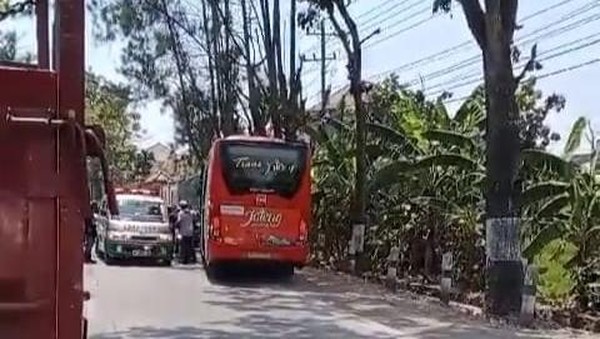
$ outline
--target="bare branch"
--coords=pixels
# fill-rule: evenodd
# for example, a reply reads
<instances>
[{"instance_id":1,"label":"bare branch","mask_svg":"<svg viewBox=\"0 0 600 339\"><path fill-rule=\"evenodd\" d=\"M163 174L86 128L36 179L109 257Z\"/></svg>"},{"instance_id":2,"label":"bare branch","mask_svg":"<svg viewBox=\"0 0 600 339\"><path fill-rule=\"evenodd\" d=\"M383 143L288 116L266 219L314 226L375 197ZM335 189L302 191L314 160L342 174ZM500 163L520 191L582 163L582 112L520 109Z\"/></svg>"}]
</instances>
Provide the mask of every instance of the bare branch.
<instances>
[{"instance_id":1,"label":"bare branch","mask_svg":"<svg viewBox=\"0 0 600 339\"><path fill-rule=\"evenodd\" d=\"M537 44L535 44L532 48L530 57L527 63L524 67L521 72L515 79L515 85L518 86L518 85L526 75L526 73L535 69L537 64Z\"/></svg>"},{"instance_id":2,"label":"bare branch","mask_svg":"<svg viewBox=\"0 0 600 339\"><path fill-rule=\"evenodd\" d=\"M468 26L475 39L480 47L484 49L486 45L485 20L485 14L478 0L459 0L463 8L464 13L467 20Z\"/></svg>"},{"instance_id":3,"label":"bare branch","mask_svg":"<svg viewBox=\"0 0 600 339\"><path fill-rule=\"evenodd\" d=\"M346 51L347 55L352 55L353 51L350 44L348 37L348 35L342 28L335 16L334 8L328 8L327 11L328 11L328 15L337 34L343 45L345 51Z\"/></svg>"}]
</instances>

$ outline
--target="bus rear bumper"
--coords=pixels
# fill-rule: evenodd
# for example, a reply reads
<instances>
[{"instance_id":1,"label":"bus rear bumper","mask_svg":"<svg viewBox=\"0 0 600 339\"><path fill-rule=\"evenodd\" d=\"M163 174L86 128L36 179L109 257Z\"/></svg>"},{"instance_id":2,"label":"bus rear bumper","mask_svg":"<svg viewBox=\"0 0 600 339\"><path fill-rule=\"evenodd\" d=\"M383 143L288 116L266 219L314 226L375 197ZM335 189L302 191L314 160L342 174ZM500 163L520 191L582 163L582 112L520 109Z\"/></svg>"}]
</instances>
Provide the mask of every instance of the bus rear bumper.
<instances>
[{"instance_id":1,"label":"bus rear bumper","mask_svg":"<svg viewBox=\"0 0 600 339\"><path fill-rule=\"evenodd\" d=\"M308 261L308 246L289 246L283 247L261 248L239 246L226 244L209 241L208 246L207 260L209 264L224 262L242 262L246 261L259 262L289 263L297 267L302 267L306 265Z\"/></svg>"}]
</instances>

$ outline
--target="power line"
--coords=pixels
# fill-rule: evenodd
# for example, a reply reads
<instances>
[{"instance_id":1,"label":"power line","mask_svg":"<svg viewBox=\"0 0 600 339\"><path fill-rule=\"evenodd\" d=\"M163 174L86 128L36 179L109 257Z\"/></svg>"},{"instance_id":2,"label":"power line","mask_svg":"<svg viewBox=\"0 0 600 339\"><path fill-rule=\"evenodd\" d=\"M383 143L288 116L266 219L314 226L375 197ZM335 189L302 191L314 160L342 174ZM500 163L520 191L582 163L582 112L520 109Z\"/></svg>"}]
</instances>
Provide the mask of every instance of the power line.
<instances>
[{"instance_id":1,"label":"power line","mask_svg":"<svg viewBox=\"0 0 600 339\"><path fill-rule=\"evenodd\" d=\"M558 35L582 26L588 23L593 22L599 19L599 15L592 15L579 20L562 27L554 28L559 24L577 17L595 7L599 5L596 0L592 0L560 17L560 19L528 33L520 38L522 44L528 43L540 38L539 36L528 39L524 39L552 28L551 32L547 32L542 36L551 36ZM408 69L415 68L416 66L428 61L435 61L443 59L457 50L472 44L471 39L462 43L444 50L403 65L391 70L379 73L373 76L365 77L370 78L379 77L403 69ZM563 0L563 1L537 11L528 15L521 20L522 22L526 21L571 2L575 0ZM481 56L475 56L457 63L462 64L470 60L480 61ZM343 87L339 86L336 90Z\"/></svg>"},{"instance_id":2,"label":"power line","mask_svg":"<svg viewBox=\"0 0 600 339\"><path fill-rule=\"evenodd\" d=\"M578 46L566 49L553 54L548 55L538 60L540 62L549 60L557 58L595 45L600 44L600 38L596 39ZM433 95L469 85L482 81L483 77L478 74L476 79L470 80L463 78L465 81L456 84L448 88L437 90L426 95ZM443 83L429 87L431 88L437 88L446 85ZM541 54L544 55L555 50L559 49L558 47L543 53ZM559 47L563 47L573 43L567 43ZM599 34L595 34L588 37L597 37ZM526 62L520 64L520 66L525 66Z\"/></svg>"},{"instance_id":3,"label":"power line","mask_svg":"<svg viewBox=\"0 0 600 339\"><path fill-rule=\"evenodd\" d=\"M600 58L596 58L580 63L576 64L566 67L553 71L542 74L534 77L535 79L540 80L548 78L580 69L594 64L600 63ZM446 104L464 100L469 98L472 95L468 95L457 98L447 100L443 100Z\"/></svg>"},{"instance_id":4,"label":"power line","mask_svg":"<svg viewBox=\"0 0 600 339\"><path fill-rule=\"evenodd\" d=\"M421 20L411 25L401 29L387 36L377 40L365 46L364 48L367 49L384 42L392 38L400 35L401 34L411 30L431 20L432 18L433 17L428 17L426 18Z\"/></svg>"},{"instance_id":5,"label":"power line","mask_svg":"<svg viewBox=\"0 0 600 339\"><path fill-rule=\"evenodd\" d=\"M474 43L472 39L470 39L456 45L424 57L399 66L393 69L375 74L368 78L378 78L392 73L414 68L414 67L425 63L437 61L443 59L447 56L458 50L460 50L466 47L473 47ZM564 0L560 2L527 15L519 21L524 22L555 9L556 9L575 0ZM588 4L575 10L576 11L584 11L588 9L590 4L596 5L595 1L590 1ZM572 12L562 17L564 20L568 20L570 15L577 15L578 13Z\"/></svg>"},{"instance_id":6,"label":"power line","mask_svg":"<svg viewBox=\"0 0 600 339\"><path fill-rule=\"evenodd\" d=\"M559 27L538 36L532 36L536 33L543 31L545 29L539 29L524 36L515 42L522 48L536 41L558 35L561 35L580 27L588 23L596 21L600 19L600 14L595 14L572 23L565 26ZM474 56L453 64L449 66L427 74L422 77L430 80L448 75L448 74L467 67L481 63L481 58L478 54ZM589 39L589 36L569 43L567 44L573 44L582 40ZM560 22L555 22L545 27L553 27ZM410 86L418 80L414 80L409 83Z\"/></svg>"},{"instance_id":7,"label":"power line","mask_svg":"<svg viewBox=\"0 0 600 339\"><path fill-rule=\"evenodd\" d=\"M538 11L524 17L525 18L520 19L521 21L525 21L532 18L540 15L557 8L574 1L575 0L565 0L550 6L542 9Z\"/></svg>"},{"instance_id":8,"label":"power line","mask_svg":"<svg viewBox=\"0 0 600 339\"><path fill-rule=\"evenodd\" d=\"M360 20L372 13L381 9L380 11L370 18L360 23L361 26L368 23L375 19L377 19L379 15L385 13L395 7L400 6L410 1L411 0L387 0L365 12L358 15L356 21ZM381 8L386 4L391 4L385 9ZM393 3L399 1L401 3Z\"/></svg>"},{"instance_id":9,"label":"power line","mask_svg":"<svg viewBox=\"0 0 600 339\"><path fill-rule=\"evenodd\" d=\"M421 0L417 0L408 6L402 7L392 13L383 19L378 16L388 13L386 9L379 12L376 16L363 22L358 22L360 18L356 18L357 26L361 31L368 30L372 29L382 23L388 21L394 17L395 15L399 15L413 8L422 2ZM304 53L310 54L308 53L319 48L319 43L315 43L308 48ZM396 4L392 3L390 8L401 6L412 0L399 0L403 2ZM332 42L336 44L340 43L339 39L335 39L334 37L329 37L327 40L328 44ZM381 4L377 6L370 11L380 8L385 4ZM368 24L374 20L378 20L375 23L364 27L363 26ZM389 28L395 27L392 24ZM396 22L396 27L398 24Z\"/></svg>"},{"instance_id":10,"label":"power line","mask_svg":"<svg viewBox=\"0 0 600 339\"><path fill-rule=\"evenodd\" d=\"M390 20L395 18L400 15L409 11L414 8L419 4L423 4L422 0L418 0L404 7L400 7L401 3L397 6L396 10L380 13L382 14L386 14L385 18L378 16L369 21L361 23L361 25L367 25L366 27L361 27L360 30L370 30ZM402 18L404 19L398 20L382 29L383 30L396 26L403 22L406 18ZM430 8L430 4L425 4L426 10ZM413 16L419 13L414 13L409 16L409 18ZM367 24L371 22L374 22L368 26ZM405 2L401 4L405 4L407 1Z\"/></svg>"}]
</instances>

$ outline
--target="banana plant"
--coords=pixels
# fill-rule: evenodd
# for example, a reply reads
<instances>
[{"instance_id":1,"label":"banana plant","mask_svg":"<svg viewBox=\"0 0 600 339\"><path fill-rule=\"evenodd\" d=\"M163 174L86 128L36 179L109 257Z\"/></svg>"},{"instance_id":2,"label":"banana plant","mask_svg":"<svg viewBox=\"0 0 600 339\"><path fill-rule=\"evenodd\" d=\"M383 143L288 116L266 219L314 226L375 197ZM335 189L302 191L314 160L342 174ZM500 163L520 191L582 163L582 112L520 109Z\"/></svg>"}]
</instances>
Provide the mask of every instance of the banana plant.
<instances>
[{"instance_id":1,"label":"banana plant","mask_svg":"<svg viewBox=\"0 0 600 339\"><path fill-rule=\"evenodd\" d=\"M564 159L553 155L537 151L526 152L525 160L543 164L542 168L555 172L558 179L533 183L525 189L522 196L526 211L531 219L530 224L537 230L523 250L523 255L530 260L541 252L548 244L557 239L567 240L577 248L576 253L567 265L574 277L575 282L575 291L581 307L585 308L587 304L586 285L596 278L589 271L599 264L600 252L600 183L597 165L598 152L594 140L594 135L590 127L591 147L588 160L588 169L580 166L571 161L573 154L579 147L589 123L586 119L580 118L575 123L572 128L563 152Z\"/></svg>"}]
</instances>

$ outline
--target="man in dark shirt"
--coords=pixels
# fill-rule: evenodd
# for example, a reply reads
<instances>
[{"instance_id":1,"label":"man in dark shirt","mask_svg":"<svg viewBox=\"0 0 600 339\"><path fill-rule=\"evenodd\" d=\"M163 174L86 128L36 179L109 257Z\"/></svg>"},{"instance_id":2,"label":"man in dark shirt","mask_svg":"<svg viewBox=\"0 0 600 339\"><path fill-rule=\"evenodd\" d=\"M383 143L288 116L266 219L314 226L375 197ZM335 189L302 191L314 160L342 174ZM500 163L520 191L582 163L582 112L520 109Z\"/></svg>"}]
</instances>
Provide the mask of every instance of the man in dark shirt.
<instances>
[{"instance_id":1,"label":"man in dark shirt","mask_svg":"<svg viewBox=\"0 0 600 339\"><path fill-rule=\"evenodd\" d=\"M178 209L176 205L172 205L174 206L169 207L168 213L169 219L169 225L171 230L172 240L173 250L172 254L173 260L178 252L178 242L176 237L177 235L176 229L176 225L178 213Z\"/></svg>"},{"instance_id":2,"label":"man in dark shirt","mask_svg":"<svg viewBox=\"0 0 600 339\"><path fill-rule=\"evenodd\" d=\"M92 217L86 218L85 222L84 243L84 258L86 263L96 263L92 258L92 253L93 247L96 241L97 233L96 225L94 216L99 212L97 202L93 201L91 204Z\"/></svg>"}]
</instances>

